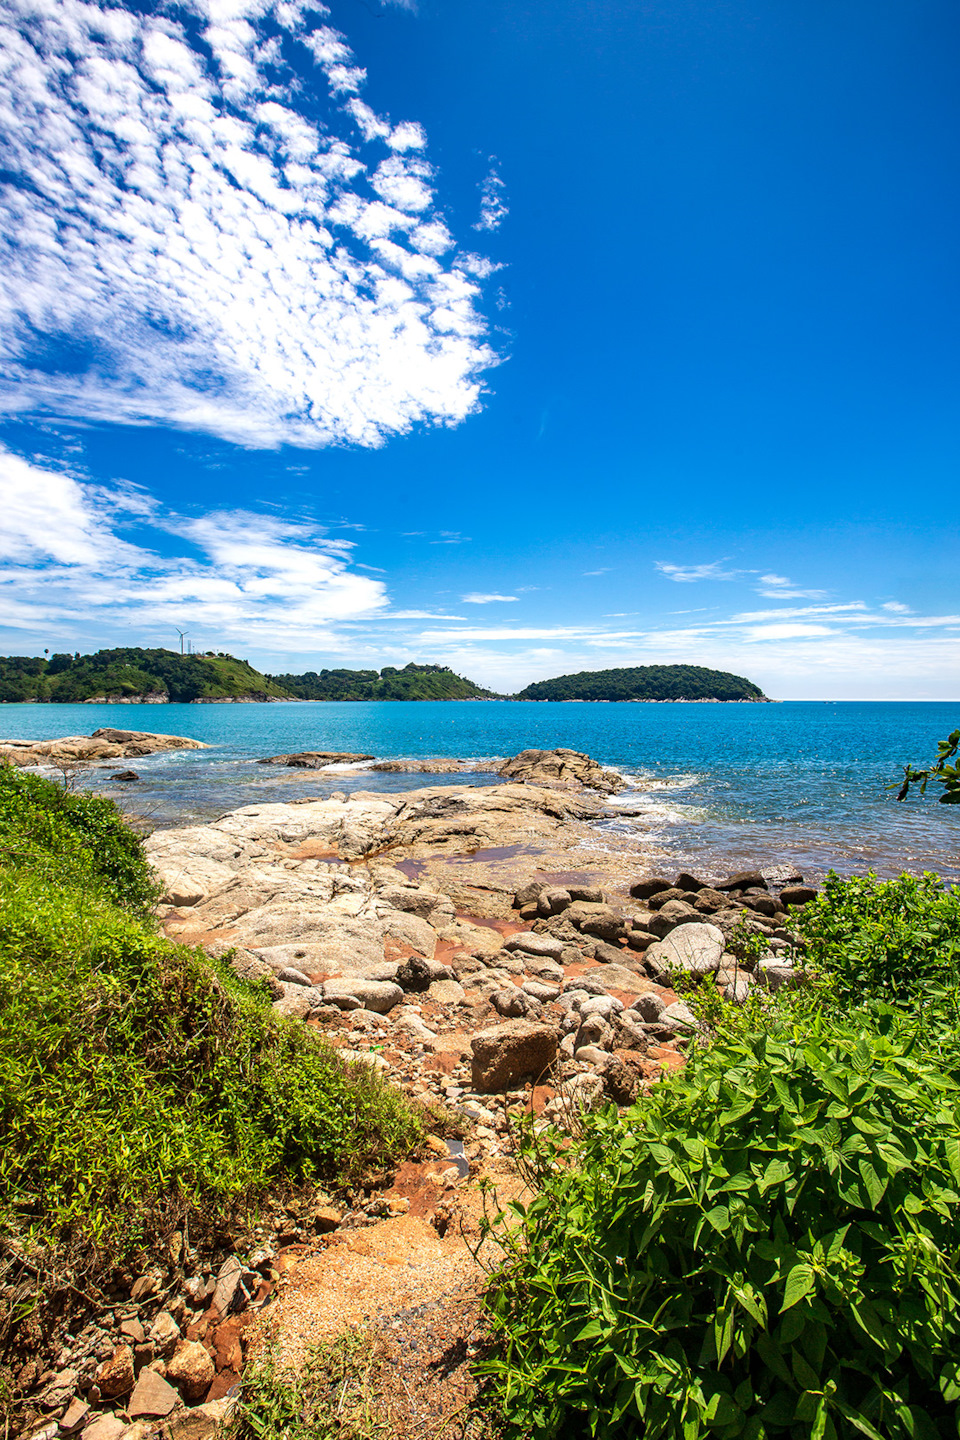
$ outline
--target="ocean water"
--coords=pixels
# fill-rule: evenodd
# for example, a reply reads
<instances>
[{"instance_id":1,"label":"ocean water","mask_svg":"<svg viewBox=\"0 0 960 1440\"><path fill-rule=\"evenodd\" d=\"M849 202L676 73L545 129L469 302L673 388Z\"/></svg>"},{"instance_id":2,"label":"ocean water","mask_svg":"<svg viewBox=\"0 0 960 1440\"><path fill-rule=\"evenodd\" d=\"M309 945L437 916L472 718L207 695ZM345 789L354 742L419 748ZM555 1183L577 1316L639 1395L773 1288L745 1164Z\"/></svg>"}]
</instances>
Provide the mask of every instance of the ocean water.
<instances>
[{"instance_id":1,"label":"ocean water","mask_svg":"<svg viewBox=\"0 0 960 1440\"><path fill-rule=\"evenodd\" d=\"M812 878L832 867L845 874L873 869L883 875L930 869L960 880L960 809L916 796L899 805L886 787L898 780L903 763L926 764L936 752L936 743L960 723L960 703L860 702L789 702L771 705L526 703L496 702L304 703L293 704L124 706L0 705L0 738L46 739L108 726L181 734L209 743L211 750L178 752L128 762L142 778L134 785L110 780L118 762L91 769L78 782L114 796L125 809L159 826L195 823L241 805L356 789L394 791L444 784L497 783L493 774L438 776L293 771L257 765L258 757L303 750L357 751L385 758L444 756L478 760L511 755L525 748L570 746L622 771L632 787L616 801L632 811L602 822L612 845L620 833L642 837L666 866L699 868L712 876L751 864L792 862Z\"/></svg>"}]
</instances>

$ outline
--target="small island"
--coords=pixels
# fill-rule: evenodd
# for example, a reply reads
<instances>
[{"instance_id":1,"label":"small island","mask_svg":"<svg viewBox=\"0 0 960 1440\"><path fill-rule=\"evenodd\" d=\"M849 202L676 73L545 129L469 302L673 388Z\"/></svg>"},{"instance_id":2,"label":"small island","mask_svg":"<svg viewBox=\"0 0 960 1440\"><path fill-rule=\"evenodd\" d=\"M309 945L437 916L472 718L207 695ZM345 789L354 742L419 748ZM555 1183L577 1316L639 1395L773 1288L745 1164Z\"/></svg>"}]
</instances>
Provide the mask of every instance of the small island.
<instances>
[{"instance_id":1,"label":"small island","mask_svg":"<svg viewBox=\"0 0 960 1440\"><path fill-rule=\"evenodd\" d=\"M525 701L666 702L735 702L772 703L756 685L743 677L702 667L686 665L652 665L638 667L580 672L530 684L514 698Z\"/></svg>"}]
</instances>

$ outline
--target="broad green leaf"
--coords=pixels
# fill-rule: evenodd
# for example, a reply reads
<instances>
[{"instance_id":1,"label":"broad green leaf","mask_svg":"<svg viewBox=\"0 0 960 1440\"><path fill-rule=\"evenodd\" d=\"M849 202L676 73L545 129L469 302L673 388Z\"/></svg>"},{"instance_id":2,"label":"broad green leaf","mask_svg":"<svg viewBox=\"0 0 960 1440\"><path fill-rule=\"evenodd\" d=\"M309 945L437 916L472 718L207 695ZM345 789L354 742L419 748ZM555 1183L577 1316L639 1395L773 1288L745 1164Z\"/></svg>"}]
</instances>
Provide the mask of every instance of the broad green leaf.
<instances>
[{"instance_id":1,"label":"broad green leaf","mask_svg":"<svg viewBox=\"0 0 960 1440\"><path fill-rule=\"evenodd\" d=\"M801 1262L793 1266L787 1276L784 1291L784 1296L780 1307L781 1313L791 1308L813 1290L815 1286L815 1278L813 1270L809 1264Z\"/></svg>"}]
</instances>

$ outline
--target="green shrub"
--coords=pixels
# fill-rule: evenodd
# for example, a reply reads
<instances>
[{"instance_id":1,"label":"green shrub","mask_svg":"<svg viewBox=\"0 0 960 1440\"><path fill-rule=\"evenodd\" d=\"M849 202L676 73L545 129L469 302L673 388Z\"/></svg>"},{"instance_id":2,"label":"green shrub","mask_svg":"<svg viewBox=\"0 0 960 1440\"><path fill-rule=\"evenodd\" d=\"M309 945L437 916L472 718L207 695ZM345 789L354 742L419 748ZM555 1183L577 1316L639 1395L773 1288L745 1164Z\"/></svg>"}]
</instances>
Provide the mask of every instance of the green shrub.
<instances>
[{"instance_id":1,"label":"green shrub","mask_svg":"<svg viewBox=\"0 0 960 1440\"><path fill-rule=\"evenodd\" d=\"M945 888L939 876L929 873L882 881L872 874L845 880L830 872L816 900L802 909L797 924L806 942L805 961L830 977L841 1000L859 1003L874 997L912 1007L925 993L955 984L960 960L960 891Z\"/></svg>"},{"instance_id":2,"label":"green shrub","mask_svg":"<svg viewBox=\"0 0 960 1440\"><path fill-rule=\"evenodd\" d=\"M513 1256L487 1297L503 1346L484 1368L508 1417L508 1433L529 1440L643 1436L645 1440L782 1437L956 1437L960 1374L960 1284L957 1277L960 1087L915 1045L898 1013L886 1007L875 1028L861 1030L808 1012L800 1025L722 1034L621 1118L613 1108L586 1118L583 1138L572 1152L557 1139L527 1137L524 1154L539 1171L540 1189L509 1243Z\"/></svg>"},{"instance_id":3,"label":"green shrub","mask_svg":"<svg viewBox=\"0 0 960 1440\"><path fill-rule=\"evenodd\" d=\"M5 870L27 868L44 875L50 884L73 883L103 891L113 902L143 914L156 900L157 891L144 855L141 839L126 825L113 802L98 795L72 793L47 780L0 763L0 864Z\"/></svg>"},{"instance_id":4,"label":"green shrub","mask_svg":"<svg viewBox=\"0 0 960 1440\"><path fill-rule=\"evenodd\" d=\"M140 916L114 902L124 896L138 908L152 892L141 852L110 804L68 795L34 776L1 786L5 864L0 869L0 1224L23 1240L45 1243L79 1241L130 1249L147 1235L159 1209L250 1201L275 1181L350 1180L372 1163L381 1168L406 1155L421 1135L420 1124L400 1094L386 1086L364 1065L347 1066L306 1026L274 1016L267 991L242 981L228 965L163 939Z\"/></svg>"}]
</instances>

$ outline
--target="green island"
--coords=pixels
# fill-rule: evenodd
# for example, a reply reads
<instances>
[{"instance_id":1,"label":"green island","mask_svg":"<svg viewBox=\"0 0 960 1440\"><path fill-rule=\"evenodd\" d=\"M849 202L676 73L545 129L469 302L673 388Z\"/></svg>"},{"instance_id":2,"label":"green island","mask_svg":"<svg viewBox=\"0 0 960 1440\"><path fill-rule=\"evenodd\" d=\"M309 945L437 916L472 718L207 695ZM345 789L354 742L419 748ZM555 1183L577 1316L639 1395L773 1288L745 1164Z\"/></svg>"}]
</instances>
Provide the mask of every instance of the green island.
<instances>
[{"instance_id":1,"label":"green island","mask_svg":"<svg viewBox=\"0 0 960 1440\"><path fill-rule=\"evenodd\" d=\"M164 701L187 703L214 700L265 700L290 698L288 692L245 662L223 653L181 654L169 650L132 647L97 651L91 655L56 653L47 657L0 657L0 702L81 703L102 698L109 702Z\"/></svg>"},{"instance_id":2,"label":"green island","mask_svg":"<svg viewBox=\"0 0 960 1440\"><path fill-rule=\"evenodd\" d=\"M306 700L333 701L376 701L463 700L495 698L491 692L456 674L446 666L408 664L401 669L389 666L379 670L324 669L319 672L268 676L273 683L295 697Z\"/></svg>"},{"instance_id":3,"label":"green island","mask_svg":"<svg viewBox=\"0 0 960 1440\"><path fill-rule=\"evenodd\" d=\"M757 685L742 677L702 667L686 665L651 665L637 667L580 672L530 684L513 698L520 700L547 701L667 702L678 701L763 702L767 699Z\"/></svg>"}]
</instances>

